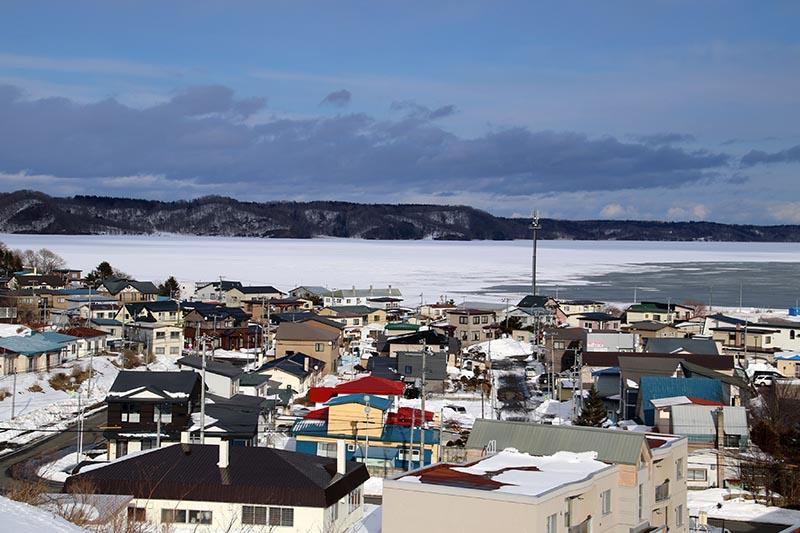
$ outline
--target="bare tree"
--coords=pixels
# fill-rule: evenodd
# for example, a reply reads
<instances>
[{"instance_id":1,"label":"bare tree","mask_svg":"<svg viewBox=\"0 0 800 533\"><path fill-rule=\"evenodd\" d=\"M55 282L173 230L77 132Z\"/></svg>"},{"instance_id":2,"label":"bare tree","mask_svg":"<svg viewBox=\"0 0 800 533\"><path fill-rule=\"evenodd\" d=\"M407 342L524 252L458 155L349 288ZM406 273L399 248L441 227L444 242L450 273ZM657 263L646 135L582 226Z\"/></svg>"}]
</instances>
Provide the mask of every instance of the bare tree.
<instances>
[{"instance_id":1,"label":"bare tree","mask_svg":"<svg viewBox=\"0 0 800 533\"><path fill-rule=\"evenodd\" d=\"M35 269L40 274L50 274L57 270L66 267L66 261L57 254L48 249L43 248L37 251L29 249L19 252L23 265L26 267Z\"/></svg>"}]
</instances>

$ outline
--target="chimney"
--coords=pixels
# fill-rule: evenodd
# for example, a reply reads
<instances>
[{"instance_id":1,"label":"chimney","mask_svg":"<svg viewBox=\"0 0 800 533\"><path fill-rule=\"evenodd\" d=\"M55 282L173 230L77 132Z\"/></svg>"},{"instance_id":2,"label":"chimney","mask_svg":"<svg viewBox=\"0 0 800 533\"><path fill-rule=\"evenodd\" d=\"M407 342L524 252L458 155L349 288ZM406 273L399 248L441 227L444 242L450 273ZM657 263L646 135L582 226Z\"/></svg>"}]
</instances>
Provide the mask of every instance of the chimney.
<instances>
[{"instance_id":1,"label":"chimney","mask_svg":"<svg viewBox=\"0 0 800 533\"><path fill-rule=\"evenodd\" d=\"M217 464L219 468L223 469L229 467L229 461L230 445L228 440L222 439L218 447L219 451L219 459Z\"/></svg>"},{"instance_id":2,"label":"chimney","mask_svg":"<svg viewBox=\"0 0 800 533\"><path fill-rule=\"evenodd\" d=\"M307 372L309 371L309 357L305 357L304 360L304 371Z\"/></svg>"},{"instance_id":3,"label":"chimney","mask_svg":"<svg viewBox=\"0 0 800 533\"><path fill-rule=\"evenodd\" d=\"M183 444L189 444L190 442L190 433L187 431L182 431L180 435L180 443Z\"/></svg>"},{"instance_id":4,"label":"chimney","mask_svg":"<svg viewBox=\"0 0 800 533\"><path fill-rule=\"evenodd\" d=\"M717 429L716 433L717 463L717 488L724 488L725 472L725 460L721 453L724 446L724 408L721 406L716 409L716 423Z\"/></svg>"},{"instance_id":5,"label":"chimney","mask_svg":"<svg viewBox=\"0 0 800 533\"><path fill-rule=\"evenodd\" d=\"M344 439L337 439L337 473L343 475L346 473L346 445Z\"/></svg>"}]
</instances>

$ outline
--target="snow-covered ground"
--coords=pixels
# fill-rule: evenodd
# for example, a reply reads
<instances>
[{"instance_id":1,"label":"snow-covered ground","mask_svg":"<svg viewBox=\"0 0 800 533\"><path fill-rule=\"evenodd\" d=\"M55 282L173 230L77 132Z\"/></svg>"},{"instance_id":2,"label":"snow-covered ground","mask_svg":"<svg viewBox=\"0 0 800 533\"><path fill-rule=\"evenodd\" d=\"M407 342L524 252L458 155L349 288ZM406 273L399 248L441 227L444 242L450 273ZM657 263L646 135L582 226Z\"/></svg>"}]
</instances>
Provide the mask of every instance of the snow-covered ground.
<instances>
[{"instance_id":1,"label":"snow-covered ground","mask_svg":"<svg viewBox=\"0 0 800 533\"><path fill-rule=\"evenodd\" d=\"M0 496L0 516L2 520L0 527L2 531L17 533L85 533L89 530L81 528L50 512Z\"/></svg>"},{"instance_id":2,"label":"snow-covered ground","mask_svg":"<svg viewBox=\"0 0 800 533\"><path fill-rule=\"evenodd\" d=\"M8 397L0 402L0 442L19 446L67 428L78 419L79 401L86 415L91 414L87 407L103 401L120 369L112 363L117 356L95 356L91 362L94 372L92 379L82 382L78 393L70 393L53 389L49 384L50 377L60 372L70 375L73 365L88 369L90 363L89 358L69 362L65 366L55 368L48 372L16 374L16 392L13 411L16 417L12 419L12 398ZM177 370L176 364L169 357L162 357L150 365L140 367L136 370ZM0 388L12 392L14 388L14 376L6 376L0 379ZM12 450L7 449L0 451L0 455Z\"/></svg>"},{"instance_id":3,"label":"snow-covered ground","mask_svg":"<svg viewBox=\"0 0 800 533\"><path fill-rule=\"evenodd\" d=\"M701 511L706 511L709 518L758 522L789 525L800 524L800 511L771 507L743 498L740 491L728 489L709 489L700 491L688 490L687 503L690 515L695 516Z\"/></svg>"}]
</instances>

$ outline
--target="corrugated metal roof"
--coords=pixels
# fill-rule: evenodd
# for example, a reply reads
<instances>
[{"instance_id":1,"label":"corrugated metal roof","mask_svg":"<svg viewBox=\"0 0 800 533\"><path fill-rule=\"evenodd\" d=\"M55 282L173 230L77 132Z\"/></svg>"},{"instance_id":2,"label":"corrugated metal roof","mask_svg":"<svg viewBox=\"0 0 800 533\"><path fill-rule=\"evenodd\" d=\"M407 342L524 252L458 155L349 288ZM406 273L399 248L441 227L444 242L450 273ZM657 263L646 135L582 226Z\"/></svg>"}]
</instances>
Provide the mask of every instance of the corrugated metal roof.
<instances>
[{"instance_id":1,"label":"corrugated metal roof","mask_svg":"<svg viewBox=\"0 0 800 533\"><path fill-rule=\"evenodd\" d=\"M691 405L676 405L671 408L672 431L676 434L685 435L716 435L716 423L717 417L715 413L718 407L689 404ZM742 407L725 406L723 410L724 434L747 436L748 432L746 409Z\"/></svg>"},{"instance_id":2,"label":"corrugated metal roof","mask_svg":"<svg viewBox=\"0 0 800 533\"><path fill-rule=\"evenodd\" d=\"M43 335L36 333L28 337L18 336L13 336L0 338L0 347L8 351L27 356L31 356L45 353L60 352L65 346L46 339Z\"/></svg>"},{"instance_id":3,"label":"corrugated metal roof","mask_svg":"<svg viewBox=\"0 0 800 533\"><path fill-rule=\"evenodd\" d=\"M642 376L640 384L641 403L644 416L644 423L648 425L654 425L654 410L651 399L666 398L684 395L719 402L723 402L723 396L721 382L715 379L703 378L684 378L676 379L669 377Z\"/></svg>"},{"instance_id":4,"label":"corrugated metal roof","mask_svg":"<svg viewBox=\"0 0 800 533\"><path fill-rule=\"evenodd\" d=\"M379 396L360 394L348 394L350 395L338 396L330 399L324 404L328 406L332 406L353 403L358 403L366 406L365 396L369 396L369 400L370 406L380 410L385 411L391 406L392 402L391 400Z\"/></svg>"},{"instance_id":5,"label":"corrugated metal roof","mask_svg":"<svg viewBox=\"0 0 800 533\"><path fill-rule=\"evenodd\" d=\"M470 449L483 449L491 441L495 441L497 451L511 447L523 452L535 455L551 455L559 451L583 452L594 451L598 454L597 459L606 463L637 465L642 447L648 449L645 434L627 431L573 426L557 426L519 422L497 421L480 419L475 422L466 446Z\"/></svg>"}]
</instances>

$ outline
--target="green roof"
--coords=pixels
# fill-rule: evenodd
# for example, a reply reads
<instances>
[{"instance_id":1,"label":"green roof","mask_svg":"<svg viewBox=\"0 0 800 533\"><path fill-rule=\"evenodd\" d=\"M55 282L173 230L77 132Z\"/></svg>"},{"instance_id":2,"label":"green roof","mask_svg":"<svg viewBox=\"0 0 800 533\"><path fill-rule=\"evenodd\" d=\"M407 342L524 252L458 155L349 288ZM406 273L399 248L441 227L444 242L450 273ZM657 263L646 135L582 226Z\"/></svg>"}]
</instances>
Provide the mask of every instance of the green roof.
<instances>
[{"instance_id":1,"label":"green roof","mask_svg":"<svg viewBox=\"0 0 800 533\"><path fill-rule=\"evenodd\" d=\"M387 325L385 329L389 331L418 331L421 326L416 324L400 323L392 323Z\"/></svg>"},{"instance_id":2,"label":"green roof","mask_svg":"<svg viewBox=\"0 0 800 533\"><path fill-rule=\"evenodd\" d=\"M619 464L638 465L640 452L643 448L649 451L645 434L620 430L573 426L555 426L551 425L479 419L475 423L466 445L467 449L484 449L490 441L495 441L497 451L512 447L522 452L540 456L551 455L559 451L584 452L593 451L597 452L597 460L608 463Z\"/></svg>"}]
</instances>

